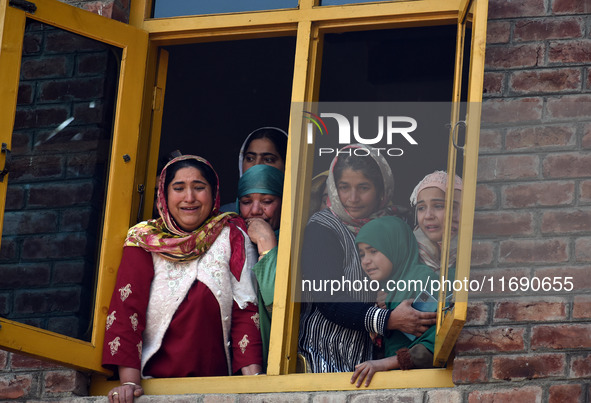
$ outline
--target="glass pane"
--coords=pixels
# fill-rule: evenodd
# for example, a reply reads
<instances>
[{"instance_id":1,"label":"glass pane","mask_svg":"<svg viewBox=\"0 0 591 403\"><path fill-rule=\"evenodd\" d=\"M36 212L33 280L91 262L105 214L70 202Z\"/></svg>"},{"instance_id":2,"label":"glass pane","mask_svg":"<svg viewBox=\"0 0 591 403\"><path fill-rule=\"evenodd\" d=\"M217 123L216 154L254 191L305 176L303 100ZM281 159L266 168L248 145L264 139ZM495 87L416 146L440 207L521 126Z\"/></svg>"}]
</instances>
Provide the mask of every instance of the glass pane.
<instances>
[{"instance_id":1,"label":"glass pane","mask_svg":"<svg viewBox=\"0 0 591 403\"><path fill-rule=\"evenodd\" d=\"M7 177L8 185L0 254L0 299L2 303L0 314L9 319L88 341L91 335L92 311L97 270L116 94L121 53L119 49L28 19L24 40L17 107L12 142L10 173Z\"/></svg>"},{"instance_id":2,"label":"glass pane","mask_svg":"<svg viewBox=\"0 0 591 403\"><path fill-rule=\"evenodd\" d=\"M268 10L291 8L295 8L299 5L297 0L252 0L247 2L243 1L227 0L205 1L171 0L154 0L153 13L153 18L160 18L181 16L224 13L251 11Z\"/></svg>"},{"instance_id":3,"label":"glass pane","mask_svg":"<svg viewBox=\"0 0 591 403\"><path fill-rule=\"evenodd\" d=\"M438 235L439 239L419 238L417 231L421 230L410 200L416 185L429 173L446 170L447 164L457 27L449 26L328 34L324 36L319 103L293 106L304 113L293 118L304 122L303 137L309 145L314 140L312 182L309 215L322 208L322 195L326 193L332 205L327 206L333 211L318 211L312 216L303 217L307 222L302 251L292 251L292 256L299 253L301 280L295 287L301 294L299 350L311 370L315 372L331 372L350 371L362 361L389 354L392 348L403 341L410 345L411 341L398 330L384 340L385 351L375 347L365 329L354 328L355 324L363 323L382 291L387 297L387 307L391 309L403 300L416 298L424 288L437 298L438 269L430 265L419 252L419 246L403 247L403 240L416 240L437 248L443 234L443 210L437 194L430 207L438 210L437 222L428 226L429 235ZM397 239L400 258L392 254L378 279L377 267L365 267L355 243L355 234L372 219L383 215L395 215L405 221L385 219L383 232L375 233L374 241ZM336 156L340 165L334 171L333 182L322 183L321 173L328 171ZM373 148L342 148L355 143L365 144ZM352 340L347 346L341 346L333 340ZM331 356L323 356L323 351L331 351ZM348 312L345 324L342 312ZM428 337L435 336L433 326ZM382 245L368 245L379 250ZM429 309L437 307L430 302Z\"/></svg>"},{"instance_id":4,"label":"glass pane","mask_svg":"<svg viewBox=\"0 0 591 403\"><path fill-rule=\"evenodd\" d=\"M325 34L319 100L326 102L449 102L452 93L456 42L456 26L442 26L331 34ZM417 183L428 172L446 167L447 155L448 133L443 131L429 133L437 138L429 140L437 157L422 160L423 166L420 170L412 169L408 166L411 160L392 159L391 164L395 174L396 190L394 195L396 204L408 207L409 196ZM324 168L315 169L316 173L326 169L332 158L330 156ZM412 147L408 152L417 152ZM405 172L404 176L396 173ZM420 158L421 152L415 155Z\"/></svg>"},{"instance_id":5,"label":"glass pane","mask_svg":"<svg viewBox=\"0 0 591 403\"><path fill-rule=\"evenodd\" d=\"M471 28L465 27L463 46L461 50L463 57L462 68L459 79L461 87L460 97L461 103L456 104L450 120L454 124L450 129L450 136L448 149L453 153L449 158L447 167L448 171L453 171L457 176L456 182L462 183L463 170L464 166L464 150L466 131L465 121L467 108L466 102L469 79L469 67L471 43ZM455 189L453 199L453 206L451 210L452 217L451 224L452 229L450 242L448 244L448 269L444 269L440 274L447 279L454 280L455 273L455 263L459 247L457 241L458 229L460 225L461 191ZM452 295L453 290L448 289L444 289L442 298L451 301L455 299ZM445 314L452 312L448 309ZM443 256L443 250L441 254Z\"/></svg>"}]
</instances>

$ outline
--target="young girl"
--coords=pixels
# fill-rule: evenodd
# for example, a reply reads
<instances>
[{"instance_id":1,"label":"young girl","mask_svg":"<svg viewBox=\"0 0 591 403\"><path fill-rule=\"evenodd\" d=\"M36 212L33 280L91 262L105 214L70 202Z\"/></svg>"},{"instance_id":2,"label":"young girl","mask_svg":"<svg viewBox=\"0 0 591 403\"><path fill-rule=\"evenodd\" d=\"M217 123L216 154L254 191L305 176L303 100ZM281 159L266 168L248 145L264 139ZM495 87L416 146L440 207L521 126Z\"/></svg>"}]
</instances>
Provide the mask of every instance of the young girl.
<instances>
[{"instance_id":1,"label":"young girl","mask_svg":"<svg viewBox=\"0 0 591 403\"><path fill-rule=\"evenodd\" d=\"M445 218L445 200L448 176L445 171L436 171L424 177L416 186L410 197L411 206L416 207L416 221L417 225L414 231L419 246L420 259L437 273L440 271L441 242L443 238ZM452 238L448 267L455 266L457 247L457 236L460 199L462 187L462 179L455 174L454 187L454 201L451 232Z\"/></svg>"},{"instance_id":2,"label":"young girl","mask_svg":"<svg viewBox=\"0 0 591 403\"><path fill-rule=\"evenodd\" d=\"M387 308L394 309L402 303L408 303L424 288L428 290L427 282L433 278L433 271L419 261L418 245L411 229L407 224L398 218L390 216L384 216L371 221L362 227L355 240L359 251L362 268L370 279L378 281L382 289L389 291L386 300ZM365 379L365 386L369 385L375 372L395 369L432 368L435 333L435 325L420 322L421 327L413 336L420 336L412 340L400 330L391 331L389 336L384 337L385 358L378 360L368 360L356 366L351 381L359 388ZM415 284L419 284L415 291Z\"/></svg>"}]
</instances>

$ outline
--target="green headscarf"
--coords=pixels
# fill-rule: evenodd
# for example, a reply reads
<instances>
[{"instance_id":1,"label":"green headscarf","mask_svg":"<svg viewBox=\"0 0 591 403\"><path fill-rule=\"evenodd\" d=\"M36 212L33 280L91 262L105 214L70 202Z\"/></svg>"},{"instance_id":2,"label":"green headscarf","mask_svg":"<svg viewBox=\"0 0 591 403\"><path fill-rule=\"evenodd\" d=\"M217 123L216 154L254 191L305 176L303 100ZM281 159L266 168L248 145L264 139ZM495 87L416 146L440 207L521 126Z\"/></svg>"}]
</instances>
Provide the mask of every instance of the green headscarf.
<instances>
[{"instance_id":1,"label":"green headscarf","mask_svg":"<svg viewBox=\"0 0 591 403\"><path fill-rule=\"evenodd\" d=\"M392 262L393 268L390 278L382 282L384 287L389 280L396 282L402 281L408 286L403 290L394 290L389 292L385 303L389 309L395 309L403 300L416 297L421 291L417 285L417 290L412 287L408 287L412 280L421 280L418 285L422 284L429 292L431 288L424 284L436 278L432 269L420 262L417 241L410 227L399 218L391 216L383 216L369 222L362 227L356 238L356 244L366 243L384 254ZM386 355L390 356L395 355L396 351L403 347L410 347L419 343L425 345L432 353L434 348L435 326L431 326L422 336L411 342L402 332L396 331L385 339Z\"/></svg>"},{"instance_id":2,"label":"green headscarf","mask_svg":"<svg viewBox=\"0 0 591 403\"><path fill-rule=\"evenodd\" d=\"M389 279L383 281L384 285L390 280L397 282L401 280L420 280L424 283L436 278L432 269L420 262L417 241L410 227L402 220L393 216L384 216L373 220L362 227L356 238L356 243L367 243L385 255L392 263L393 269ZM407 290L396 290L389 293L386 301L398 303L406 299L415 297L422 290L406 289Z\"/></svg>"},{"instance_id":3,"label":"green headscarf","mask_svg":"<svg viewBox=\"0 0 591 403\"><path fill-rule=\"evenodd\" d=\"M284 173L274 167L268 165L260 164L261 165L256 165L247 170L241 177L238 184L238 199L246 195L255 193L276 195L277 196L282 196L284 177Z\"/></svg>"}]
</instances>

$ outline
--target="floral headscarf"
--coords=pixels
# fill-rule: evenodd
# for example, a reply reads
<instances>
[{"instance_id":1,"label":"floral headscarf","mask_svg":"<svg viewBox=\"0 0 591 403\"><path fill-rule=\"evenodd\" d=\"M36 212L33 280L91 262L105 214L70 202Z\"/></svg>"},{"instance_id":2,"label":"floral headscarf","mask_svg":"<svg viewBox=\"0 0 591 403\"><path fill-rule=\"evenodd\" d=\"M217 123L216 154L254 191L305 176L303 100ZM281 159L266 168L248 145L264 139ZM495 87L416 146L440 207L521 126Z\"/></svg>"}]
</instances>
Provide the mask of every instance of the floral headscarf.
<instances>
[{"instance_id":1,"label":"floral headscarf","mask_svg":"<svg viewBox=\"0 0 591 403\"><path fill-rule=\"evenodd\" d=\"M230 222L243 228L243 221L233 213L219 213L220 200L219 195L219 186L217 186L212 210L208 217L200 227L191 232L186 232L178 226L168 208L166 197L165 181L167 169L172 165L180 161L192 159L202 162L213 169L210 163L201 157L190 155L184 155L173 159L165 166L161 173L158 190L157 203L160 218L142 222L129 229L124 245L140 247L149 252L156 253L169 260L181 262L196 259L206 252L226 225ZM214 170L217 185L219 181L217 175Z\"/></svg>"},{"instance_id":2,"label":"floral headscarf","mask_svg":"<svg viewBox=\"0 0 591 403\"><path fill-rule=\"evenodd\" d=\"M334 214L356 235L361 227L372 219L385 215L392 215L393 213L388 206L392 197L394 186L394 178L390 167L383 155L377 149L361 144L355 144L341 148L340 153L348 149L366 149L358 158L364 158L371 157L377 164L380 169L384 192L377 211L372 214L368 217L361 219L353 218L344 207L340 200L337 189L334 176L334 169L339 157L337 153L331 164L326 182L328 196L327 201L327 205Z\"/></svg>"}]
</instances>

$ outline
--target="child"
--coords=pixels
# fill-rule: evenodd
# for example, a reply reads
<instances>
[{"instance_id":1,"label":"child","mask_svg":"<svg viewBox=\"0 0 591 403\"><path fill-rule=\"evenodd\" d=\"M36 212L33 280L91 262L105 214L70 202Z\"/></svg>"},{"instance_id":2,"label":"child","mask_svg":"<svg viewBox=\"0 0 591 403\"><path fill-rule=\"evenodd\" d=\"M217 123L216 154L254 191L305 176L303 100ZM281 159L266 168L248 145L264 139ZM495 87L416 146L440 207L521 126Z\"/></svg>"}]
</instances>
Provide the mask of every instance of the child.
<instances>
[{"instance_id":1,"label":"child","mask_svg":"<svg viewBox=\"0 0 591 403\"><path fill-rule=\"evenodd\" d=\"M387 308L394 309L402 303L407 303L407 299L414 299L420 292L422 288L428 289L427 284L434 273L430 268L419 261L418 245L412 231L408 225L397 217L385 216L371 221L362 227L355 240L359 250L362 268L370 279L378 281L382 289L389 291L386 300ZM389 336L384 338L385 358L378 360L369 360L357 365L350 381L358 387L365 381L365 386L369 385L375 372L396 369L427 368L432 367L435 336L435 325L431 326L419 326L414 335L419 336L412 341L402 331L396 330L392 331ZM422 284L415 290L415 283Z\"/></svg>"},{"instance_id":2,"label":"child","mask_svg":"<svg viewBox=\"0 0 591 403\"><path fill-rule=\"evenodd\" d=\"M426 176L418 183L410 197L411 206L416 206L415 216L417 225L414 231L419 246L420 259L437 273L440 271L441 242L443 238L445 218L445 200L448 175L443 171L436 171ZM454 201L451 232L452 242L450 246L449 267L455 266L457 247L457 237L460 199L462 187L462 179L455 174L454 187Z\"/></svg>"}]
</instances>

